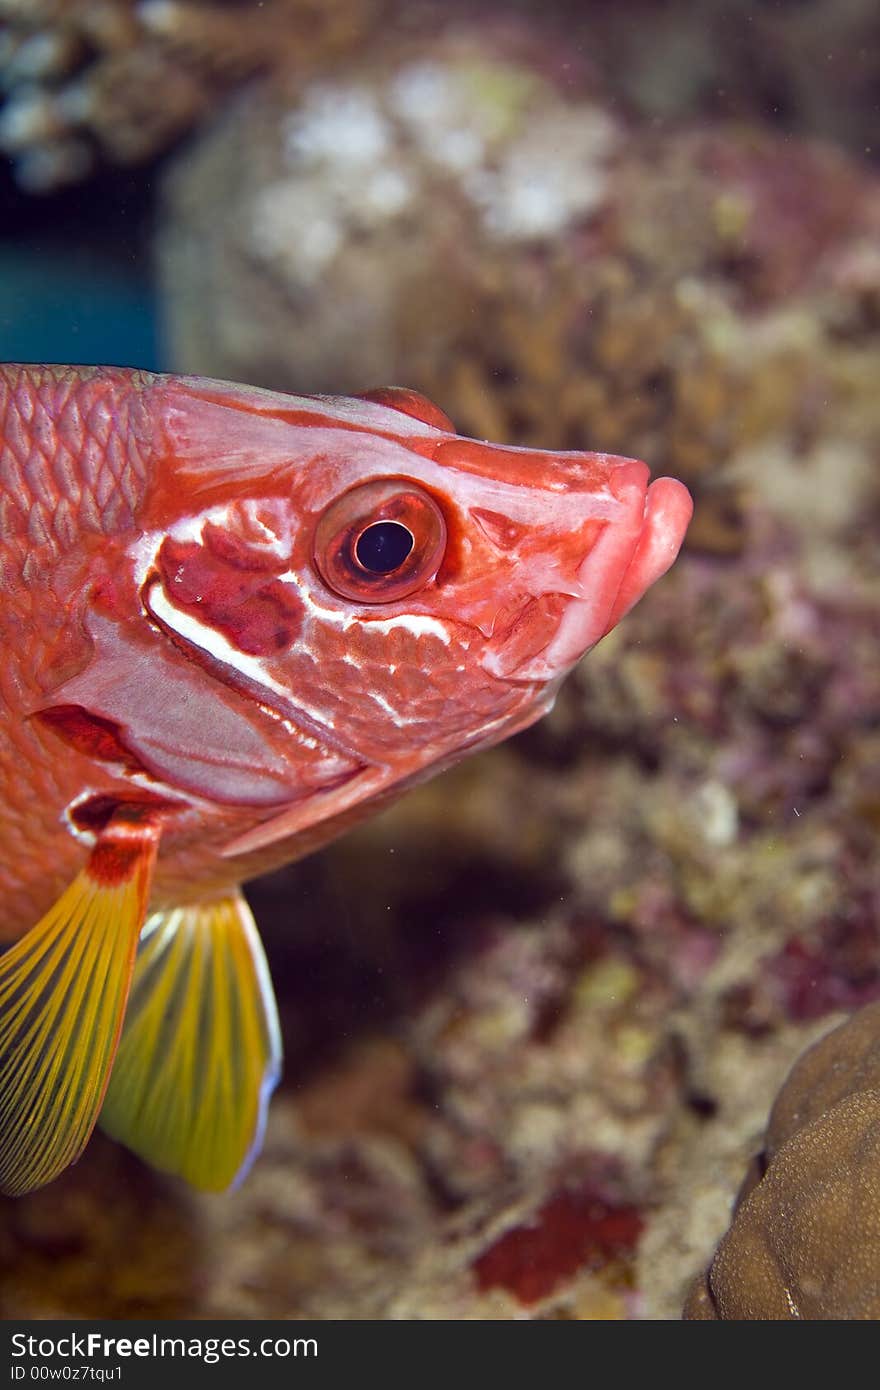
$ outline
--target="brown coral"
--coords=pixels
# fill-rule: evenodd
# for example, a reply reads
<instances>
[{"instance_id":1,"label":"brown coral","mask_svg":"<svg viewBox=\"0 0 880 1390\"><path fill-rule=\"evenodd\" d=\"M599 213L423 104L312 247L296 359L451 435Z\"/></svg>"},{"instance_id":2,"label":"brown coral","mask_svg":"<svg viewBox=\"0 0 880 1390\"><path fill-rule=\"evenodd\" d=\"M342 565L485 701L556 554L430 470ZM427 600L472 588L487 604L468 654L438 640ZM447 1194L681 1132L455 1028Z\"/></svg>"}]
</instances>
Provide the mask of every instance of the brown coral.
<instances>
[{"instance_id":1,"label":"brown coral","mask_svg":"<svg viewBox=\"0 0 880 1390\"><path fill-rule=\"evenodd\" d=\"M720 1245L706 1277L697 1281L684 1311L687 1318L836 1319L877 1319L880 1309L880 1004L866 1007L807 1051L793 1068L774 1105L768 1126L764 1153L747 1175L732 1226Z\"/></svg>"},{"instance_id":2,"label":"brown coral","mask_svg":"<svg viewBox=\"0 0 880 1390\"><path fill-rule=\"evenodd\" d=\"M747 8L730 0L664 0L628 0L627 5L609 5L599 0L548 0L566 16L574 43L588 45L602 71L614 74L614 88L646 118L655 121L697 116L756 120L802 135L821 135L847 146L853 153L876 152L876 94L880 71L880 12L874 0L798 0L795 4L772 0L753 0Z\"/></svg>"},{"instance_id":3,"label":"brown coral","mask_svg":"<svg viewBox=\"0 0 880 1390\"><path fill-rule=\"evenodd\" d=\"M880 222L880 190L869 172L832 149L739 129L703 129L662 137L626 126L590 81L486 24L425 37L387 37L325 80L255 89L170 172L160 253L171 351L177 366L290 390L351 390L402 379L439 401L465 433L547 447L600 449L642 457L702 488L691 542L719 554L742 548L744 494L767 469L768 450L794 453L802 459L791 489L791 506L827 505L835 489L811 471L840 469L821 449L827 414L851 413L845 427L858 460L880 427L869 377L879 267L871 252Z\"/></svg>"},{"instance_id":4,"label":"brown coral","mask_svg":"<svg viewBox=\"0 0 880 1390\"><path fill-rule=\"evenodd\" d=\"M14 158L17 179L26 190L41 191L80 179L101 161L132 164L157 154L204 115L232 85L260 69L305 69L354 44L379 7L373 0L283 0L257 9L245 0L220 3L183 0L0 0L0 88L8 93L0 112L0 149Z\"/></svg>"}]
</instances>

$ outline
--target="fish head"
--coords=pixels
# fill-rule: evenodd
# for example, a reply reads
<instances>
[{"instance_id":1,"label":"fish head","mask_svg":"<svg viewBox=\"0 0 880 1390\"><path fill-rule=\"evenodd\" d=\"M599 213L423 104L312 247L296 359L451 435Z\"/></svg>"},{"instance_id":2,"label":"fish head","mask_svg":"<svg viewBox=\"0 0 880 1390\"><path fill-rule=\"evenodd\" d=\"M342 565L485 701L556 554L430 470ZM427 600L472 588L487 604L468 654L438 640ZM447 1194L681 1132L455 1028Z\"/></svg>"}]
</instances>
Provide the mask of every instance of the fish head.
<instances>
[{"instance_id":1,"label":"fish head","mask_svg":"<svg viewBox=\"0 0 880 1390\"><path fill-rule=\"evenodd\" d=\"M233 400L200 384L176 412L173 428L179 477L199 484L205 505L154 551L146 606L155 610L160 584L165 618L172 608L205 625L206 643L231 656L275 697L282 693L359 757L386 757L420 747L479 741L482 731L543 710L563 677L673 562L691 515L691 500L684 486L669 478L649 484L646 464L603 454L550 452L509 448L457 436L438 409L411 392L385 391L366 399L290 398L241 388Z\"/></svg>"},{"instance_id":2,"label":"fish head","mask_svg":"<svg viewBox=\"0 0 880 1390\"><path fill-rule=\"evenodd\" d=\"M592 453L558 453L505 447L458 436L442 412L412 392L389 391L362 398L299 398L192 378L166 378L154 391L163 452L140 536L130 549L134 608L166 645L142 661L136 686L130 679L130 649L143 643L130 622L124 642L110 614L91 614L91 632L100 661L70 685L65 696L121 727L124 746L155 774L207 797L262 806L296 804L277 833L422 776L529 725L549 708L563 677L673 562L692 512L688 491L672 478L648 484L648 468L639 461ZM164 693L190 669L161 739L146 726L164 717L144 694L161 667ZM201 749L212 723L219 730L210 755Z\"/></svg>"}]
</instances>

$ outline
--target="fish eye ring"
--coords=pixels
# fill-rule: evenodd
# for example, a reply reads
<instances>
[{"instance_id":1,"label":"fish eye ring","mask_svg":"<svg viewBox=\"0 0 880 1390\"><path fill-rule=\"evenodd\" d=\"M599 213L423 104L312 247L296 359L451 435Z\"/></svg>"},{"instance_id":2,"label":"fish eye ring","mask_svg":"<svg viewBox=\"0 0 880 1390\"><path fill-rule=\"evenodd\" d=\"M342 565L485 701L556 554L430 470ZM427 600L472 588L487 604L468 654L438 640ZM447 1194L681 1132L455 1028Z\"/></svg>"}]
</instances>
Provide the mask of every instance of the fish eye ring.
<instances>
[{"instance_id":1,"label":"fish eye ring","mask_svg":"<svg viewBox=\"0 0 880 1390\"><path fill-rule=\"evenodd\" d=\"M440 507L422 487L405 477L363 482L333 501L320 518L315 529L313 552L316 569L329 589L341 597L365 603L386 603L408 596L434 579L445 554L447 537L446 524Z\"/></svg>"}]
</instances>

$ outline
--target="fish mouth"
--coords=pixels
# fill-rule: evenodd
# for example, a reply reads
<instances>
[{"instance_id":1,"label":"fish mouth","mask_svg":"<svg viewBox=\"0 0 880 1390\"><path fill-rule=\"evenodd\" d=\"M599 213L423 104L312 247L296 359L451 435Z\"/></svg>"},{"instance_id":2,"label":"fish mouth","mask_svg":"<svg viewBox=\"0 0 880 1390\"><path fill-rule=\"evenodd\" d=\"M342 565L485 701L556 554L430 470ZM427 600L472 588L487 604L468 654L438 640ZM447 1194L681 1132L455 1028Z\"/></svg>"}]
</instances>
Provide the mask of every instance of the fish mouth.
<instances>
[{"instance_id":1,"label":"fish mouth","mask_svg":"<svg viewBox=\"0 0 880 1390\"><path fill-rule=\"evenodd\" d=\"M534 597L517 627L521 628L558 614L553 635L540 651L524 652L522 638L503 645L493 661L494 673L516 681L547 681L563 677L620 619L675 561L694 508L689 492L677 479L659 478L647 486L648 470L642 462L633 461L622 464L610 475L609 486L621 506L620 514L607 523L579 566L573 595L546 594Z\"/></svg>"}]
</instances>

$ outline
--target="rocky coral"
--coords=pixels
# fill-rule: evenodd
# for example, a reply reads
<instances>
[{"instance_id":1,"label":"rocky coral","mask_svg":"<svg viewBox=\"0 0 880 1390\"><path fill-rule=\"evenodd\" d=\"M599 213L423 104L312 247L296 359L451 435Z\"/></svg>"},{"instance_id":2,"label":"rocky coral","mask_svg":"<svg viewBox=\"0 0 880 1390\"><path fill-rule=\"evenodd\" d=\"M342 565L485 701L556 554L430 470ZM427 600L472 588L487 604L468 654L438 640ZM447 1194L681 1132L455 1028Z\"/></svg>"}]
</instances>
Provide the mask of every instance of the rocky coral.
<instances>
[{"instance_id":1,"label":"rocky coral","mask_svg":"<svg viewBox=\"0 0 880 1390\"><path fill-rule=\"evenodd\" d=\"M796 1063L777 1098L768 1125L763 1153L752 1165L742 1189L731 1229L722 1241L707 1274L696 1282L684 1311L687 1318L876 1319L880 1312L880 1109L880 1004L866 1007L814 1045Z\"/></svg>"},{"instance_id":2,"label":"rocky coral","mask_svg":"<svg viewBox=\"0 0 880 1390\"><path fill-rule=\"evenodd\" d=\"M181 0L0 0L0 90L7 94L0 110L0 150L14 158L18 181L26 190L41 191L79 180L102 162L133 164L157 154L216 105L231 86L259 70L306 70L354 44L379 8L369 0L279 0L256 13L247 0L218 3Z\"/></svg>"},{"instance_id":3,"label":"rocky coral","mask_svg":"<svg viewBox=\"0 0 880 1390\"><path fill-rule=\"evenodd\" d=\"M10 94L0 118L0 146L14 157L22 186L42 190L81 179L104 161L130 163L159 152L206 113L219 109L231 84L256 71L304 71L349 49L381 18L394 30L415 26L430 34L454 16L468 16L466 0L276 0L255 6L247 0L2 0L0 7L0 86ZM484 10L487 24L517 13L572 54L589 54L594 75L603 74L603 88L621 104L653 121L722 116L766 121L786 132L829 135L859 154L872 153L875 130L874 107L880 49L877 10L871 0L802 0L797 6L755 0L746 17L736 0L707 0L697 8L687 0L658 5L651 0L633 0L624 8L595 0L493 0Z\"/></svg>"},{"instance_id":4,"label":"rocky coral","mask_svg":"<svg viewBox=\"0 0 880 1390\"><path fill-rule=\"evenodd\" d=\"M773 0L752 0L746 8L736 0L665 0L630 0L626 6L611 6L596 0L549 0L566 25L572 43L593 52L602 71L611 74L613 90L644 118L655 122L697 117L751 120L802 136L818 134L847 146L854 155L876 154L876 92L880 74L880 15L873 0L800 0L792 5Z\"/></svg>"},{"instance_id":5,"label":"rocky coral","mask_svg":"<svg viewBox=\"0 0 880 1390\"><path fill-rule=\"evenodd\" d=\"M508 31L483 26L424 39L413 35L363 51L355 69L337 68L331 81L253 91L171 171L160 254L171 353L180 367L295 390L361 389L403 379L443 404L462 430L480 436L566 448L589 447L644 457L697 485L701 493L693 542L715 552L735 553L741 544L741 499L758 470L792 480L787 504L828 510L836 490L823 485L839 468L856 469L869 488L865 440L878 437L877 407L870 389L880 268L876 255L880 200L875 179L829 147L795 144L743 129L704 129L662 137L628 128L552 47L537 52ZM828 410L845 432L831 457L823 443ZM796 469L767 469L773 451L798 457Z\"/></svg>"}]
</instances>

